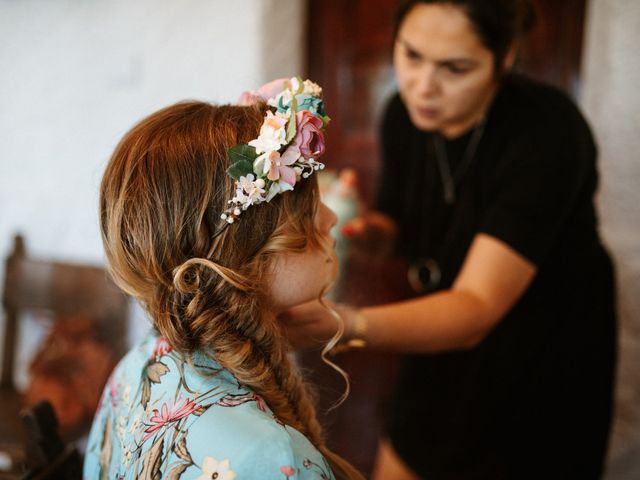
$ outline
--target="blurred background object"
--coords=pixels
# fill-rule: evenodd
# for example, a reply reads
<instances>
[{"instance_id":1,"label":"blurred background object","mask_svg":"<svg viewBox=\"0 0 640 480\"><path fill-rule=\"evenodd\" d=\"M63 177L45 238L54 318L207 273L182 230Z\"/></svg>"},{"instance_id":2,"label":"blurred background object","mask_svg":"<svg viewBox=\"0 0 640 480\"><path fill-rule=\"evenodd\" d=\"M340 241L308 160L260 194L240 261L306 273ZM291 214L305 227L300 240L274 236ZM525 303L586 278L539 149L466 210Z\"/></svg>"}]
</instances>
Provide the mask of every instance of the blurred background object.
<instances>
[{"instance_id":1,"label":"blurred background object","mask_svg":"<svg viewBox=\"0 0 640 480\"><path fill-rule=\"evenodd\" d=\"M14 471L24 457L19 450L26 440L18 412L24 407L31 407L44 400L50 402L57 416L65 440L76 440L87 433L105 383L116 362L125 351L129 300L113 283L104 269L99 267L34 259L27 255L24 239L19 235L14 238L13 249L6 261L2 302L4 308L5 328L3 340L2 373L0 380L0 449L10 453ZM26 320L30 316L46 331L44 341L35 347L37 351L29 367L26 386L21 387L15 380L14 374L19 351L19 336L28 337L36 333L26 327Z\"/></svg>"},{"instance_id":2,"label":"blurred background object","mask_svg":"<svg viewBox=\"0 0 640 480\"><path fill-rule=\"evenodd\" d=\"M20 480L82 480L82 458L77 448L72 444L65 445L64 441L58 433L58 421L52 405L47 401L41 401L23 410L20 415L26 433L27 457L24 473Z\"/></svg>"}]
</instances>

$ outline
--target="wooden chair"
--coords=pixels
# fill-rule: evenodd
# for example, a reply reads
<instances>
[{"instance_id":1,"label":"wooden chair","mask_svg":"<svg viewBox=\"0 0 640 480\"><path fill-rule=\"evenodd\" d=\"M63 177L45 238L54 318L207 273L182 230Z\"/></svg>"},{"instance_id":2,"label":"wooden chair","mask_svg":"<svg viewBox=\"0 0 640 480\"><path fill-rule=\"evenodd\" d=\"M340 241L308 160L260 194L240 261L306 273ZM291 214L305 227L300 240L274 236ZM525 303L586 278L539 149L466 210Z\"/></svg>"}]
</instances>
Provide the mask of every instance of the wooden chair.
<instances>
[{"instance_id":1,"label":"wooden chair","mask_svg":"<svg viewBox=\"0 0 640 480\"><path fill-rule=\"evenodd\" d=\"M2 369L0 375L0 451L11 452L19 457L16 445L24 445L25 437L19 416L22 401L14 383L14 372L18 323L23 314L45 315L53 319L76 315L95 320L102 337L111 339L116 355L120 356L126 348L126 322L128 314L128 299L115 285L103 268L69 263L31 259L26 255L23 237L17 235L14 239L13 249L6 261L6 266L2 301L4 309L4 339L2 351Z\"/></svg>"},{"instance_id":2,"label":"wooden chair","mask_svg":"<svg viewBox=\"0 0 640 480\"><path fill-rule=\"evenodd\" d=\"M72 445L66 445L58 432L58 422L52 406L48 401L42 401L29 408L23 410L20 414L26 434L26 447L27 453L26 472L21 476L21 480L82 480L82 459L77 449Z\"/></svg>"}]
</instances>

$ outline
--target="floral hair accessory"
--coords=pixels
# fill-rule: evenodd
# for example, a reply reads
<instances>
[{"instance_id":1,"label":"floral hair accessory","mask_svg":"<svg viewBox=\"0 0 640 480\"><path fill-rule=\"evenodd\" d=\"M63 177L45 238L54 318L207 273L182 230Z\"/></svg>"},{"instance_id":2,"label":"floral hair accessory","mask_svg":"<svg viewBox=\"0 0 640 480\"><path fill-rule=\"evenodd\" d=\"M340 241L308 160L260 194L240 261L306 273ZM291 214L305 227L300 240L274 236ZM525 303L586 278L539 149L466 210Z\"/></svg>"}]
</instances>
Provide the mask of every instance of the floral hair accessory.
<instances>
[{"instance_id":1,"label":"floral hair accessory","mask_svg":"<svg viewBox=\"0 0 640 480\"><path fill-rule=\"evenodd\" d=\"M228 201L229 207L220 217L230 224L236 221L243 212L253 205L271 201L276 195L292 190L297 182L324 168L324 164L316 160L323 154L325 147L323 132L330 120L324 111L321 87L309 80L303 81L298 77L270 82L255 92L245 92L240 98L240 105L249 105L257 101L265 101L274 109L267 112L258 137L247 144L236 145L229 150L231 165L226 171L235 181L236 192L234 197Z\"/></svg>"}]
</instances>

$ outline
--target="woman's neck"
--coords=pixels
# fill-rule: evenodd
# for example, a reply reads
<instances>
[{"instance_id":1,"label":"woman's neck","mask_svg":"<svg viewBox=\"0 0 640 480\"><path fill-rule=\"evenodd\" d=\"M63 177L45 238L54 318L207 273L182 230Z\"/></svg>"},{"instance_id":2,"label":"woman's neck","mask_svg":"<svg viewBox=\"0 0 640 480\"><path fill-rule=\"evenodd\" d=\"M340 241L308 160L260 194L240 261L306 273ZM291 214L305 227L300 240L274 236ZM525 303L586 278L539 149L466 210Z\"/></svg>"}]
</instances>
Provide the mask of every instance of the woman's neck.
<instances>
[{"instance_id":1,"label":"woman's neck","mask_svg":"<svg viewBox=\"0 0 640 480\"><path fill-rule=\"evenodd\" d=\"M484 101L475 112L464 120L452 125L446 126L440 129L440 133L445 139L449 140L457 138L468 132L480 122L485 117L491 106L499 88L499 84L496 84Z\"/></svg>"}]
</instances>

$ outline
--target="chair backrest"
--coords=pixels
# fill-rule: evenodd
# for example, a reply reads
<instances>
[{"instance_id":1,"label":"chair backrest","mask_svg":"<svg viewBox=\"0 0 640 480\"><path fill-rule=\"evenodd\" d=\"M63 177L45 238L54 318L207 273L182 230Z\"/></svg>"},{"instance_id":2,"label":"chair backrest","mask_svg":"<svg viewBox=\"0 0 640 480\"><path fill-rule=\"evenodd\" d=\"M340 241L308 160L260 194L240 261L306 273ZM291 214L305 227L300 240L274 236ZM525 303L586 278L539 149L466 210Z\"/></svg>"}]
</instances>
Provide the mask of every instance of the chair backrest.
<instances>
[{"instance_id":1,"label":"chair backrest","mask_svg":"<svg viewBox=\"0 0 640 480\"><path fill-rule=\"evenodd\" d=\"M23 410L20 414L26 434L27 454L26 473L21 480L80 480L82 476L82 460L76 448L72 445L65 445L58 431L58 424L54 410L50 402L44 401Z\"/></svg>"},{"instance_id":2,"label":"chair backrest","mask_svg":"<svg viewBox=\"0 0 640 480\"><path fill-rule=\"evenodd\" d=\"M3 296L2 300L5 312L5 329L0 388L13 388L13 375L18 315L27 312L44 312L54 318L64 316L77 315L96 320L96 324L106 338L111 339L117 355L123 353L126 346L126 323L128 312L128 299L112 281L105 269L99 267L52 261L36 260L27 257L23 238L18 234L14 239L13 249L6 262Z\"/></svg>"}]
</instances>

